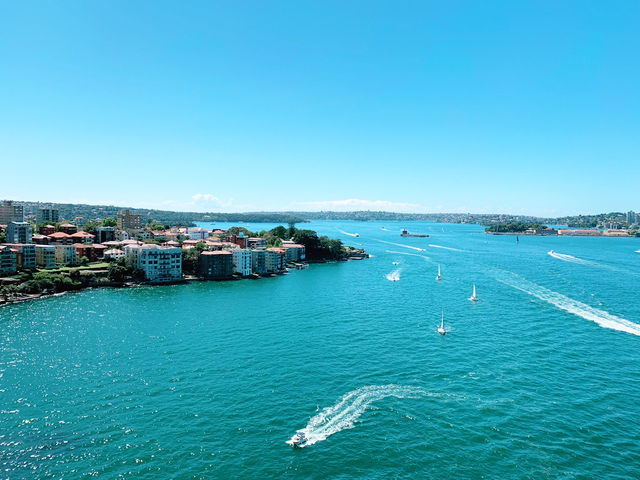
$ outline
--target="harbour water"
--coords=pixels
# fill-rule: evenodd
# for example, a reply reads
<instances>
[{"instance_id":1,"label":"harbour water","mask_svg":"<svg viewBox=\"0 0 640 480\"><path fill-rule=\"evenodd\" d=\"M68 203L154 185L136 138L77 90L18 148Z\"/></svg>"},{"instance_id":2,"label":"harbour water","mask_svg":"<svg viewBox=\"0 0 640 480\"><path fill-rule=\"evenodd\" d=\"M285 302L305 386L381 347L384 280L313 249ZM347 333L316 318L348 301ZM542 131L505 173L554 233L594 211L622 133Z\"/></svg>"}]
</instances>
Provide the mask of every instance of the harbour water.
<instances>
[{"instance_id":1,"label":"harbour water","mask_svg":"<svg viewBox=\"0 0 640 480\"><path fill-rule=\"evenodd\" d=\"M205 282L174 286L92 290L0 308L0 478L247 478L486 478L517 479L640 478L640 270L639 239L530 237L490 236L478 226L406 222L335 222L313 222L304 226L369 251L372 259L319 265L274 278L228 282ZM305 449L294 449L285 443L299 429L305 429L311 442ZM430 234L430 238L400 238L400 229ZM443 308L448 334L436 334ZM475 282L480 301L468 301ZM247 225L254 231L273 226ZM440 264L443 280L434 281Z\"/></svg>"}]
</instances>

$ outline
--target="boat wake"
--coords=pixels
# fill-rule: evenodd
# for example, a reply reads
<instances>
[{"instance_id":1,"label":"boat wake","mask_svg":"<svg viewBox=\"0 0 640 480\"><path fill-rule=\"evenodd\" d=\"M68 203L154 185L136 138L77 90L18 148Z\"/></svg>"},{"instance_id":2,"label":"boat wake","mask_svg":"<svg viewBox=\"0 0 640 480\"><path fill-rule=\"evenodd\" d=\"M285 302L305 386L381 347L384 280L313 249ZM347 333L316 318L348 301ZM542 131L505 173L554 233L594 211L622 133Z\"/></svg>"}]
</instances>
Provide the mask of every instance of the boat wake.
<instances>
[{"instance_id":1,"label":"boat wake","mask_svg":"<svg viewBox=\"0 0 640 480\"><path fill-rule=\"evenodd\" d=\"M380 242L392 245L415 250L420 251L425 251L425 249L417 247L407 245L391 242L386 241L382 240L377 240L380 241Z\"/></svg>"},{"instance_id":2,"label":"boat wake","mask_svg":"<svg viewBox=\"0 0 640 480\"><path fill-rule=\"evenodd\" d=\"M620 331L635 335L640 336L640 324L635 323L583 303L538 285L523 278L515 274L506 272L502 277L497 277L498 281L539 299L567 312L593 322L604 328Z\"/></svg>"},{"instance_id":3,"label":"boat wake","mask_svg":"<svg viewBox=\"0 0 640 480\"><path fill-rule=\"evenodd\" d=\"M564 261L572 263L580 264L584 265L599 266L599 264L570 255L566 254L563 254L550 250L547 254L554 258Z\"/></svg>"},{"instance_id":4,"label":"boat wake","mask_svg":"<svg viewBox=\"0 0 640 480\"><path fill-rule=\"evenodd\" d=\"M423 389L411 386L405 386L393 385L376 385L366 386L350 392L345 395L333 406L324 408L321 412L310 419L306 427L302 430L305 434L307 440L303 446L307 446L325 440L330 436L343 430L353 428L358 419L372 403L388 397L402 398L416 398L428 394ZM285 443L292 444L293 438Z\"/></svg>"},{"instance_id":5,"label":"boat wake","mask_svg":"<svg viewBox=\"0 0 640 480\"><path fill-rule=\"evenodd\" d=\"M427 246L434 248L444 249L447 250L459 252L466 252L463 250L451 247L448 247L434 244L430 244Z\"/></svg>"},{"instance_id":6,"label":"boat wake","mask_svg":"<svg viewBox=\"0 0 640 480\"><path fill-rule=\"evenodd\" d=\"M354 237L359 237L359 234L357 233L351 233L341 230L339 230L339 232L345 235L351 236Z\"/></svg>"},{"instance_id":7,"label":"boat wake","mask_svg":"<svg viewBox=\"0 0 640 480\"><path fill-rule=\"evenodd\" d=\"M402 252L396 251L386 250L386 253L388 253L404 255L417 257L425 259L427 261L431 260L430 259L429 257L425 255L417 254L406 252Z\"/></svg>"},{"instance_id":8,"label":"boat wake","mask_svg":"<svg viewBox=\"0 0 640 480\"><path fill-rule=\"evenodd\" d=\"M401 269L397 269L392 272L388 274L385 275L385 278L390 281L395 282L400 280Z\"/></svg>"}]
</instances>

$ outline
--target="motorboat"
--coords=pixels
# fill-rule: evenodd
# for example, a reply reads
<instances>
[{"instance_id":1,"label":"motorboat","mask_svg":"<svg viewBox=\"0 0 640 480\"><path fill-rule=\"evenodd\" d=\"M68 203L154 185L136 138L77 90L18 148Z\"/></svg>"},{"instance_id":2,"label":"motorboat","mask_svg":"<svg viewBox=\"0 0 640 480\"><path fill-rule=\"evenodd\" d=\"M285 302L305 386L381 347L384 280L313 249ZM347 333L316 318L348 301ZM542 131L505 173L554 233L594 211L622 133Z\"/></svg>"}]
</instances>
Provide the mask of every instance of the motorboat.
<instances>
[{"instance_id":1,"label":"motorboat","mask_svg":"<svg viewBox=\"0 0 640 480\"><path fill-rule=\"evenodd\" d=\"M440 281L441 279L441 274L440 265L438 265L438 272L436 278L437 281Z\"/></svg>"},{"instance_id":2,"label":"motorboat","mask_svg":"<svg viewBox=\"0 0 640 480\"><path fill-rule=\"evenodd\" d=\"M308 441L308 439L304 430L298 430L296 433L287 443L291 445L295 448L301 448L305 447Z\"/></svg>"}]
</instances>

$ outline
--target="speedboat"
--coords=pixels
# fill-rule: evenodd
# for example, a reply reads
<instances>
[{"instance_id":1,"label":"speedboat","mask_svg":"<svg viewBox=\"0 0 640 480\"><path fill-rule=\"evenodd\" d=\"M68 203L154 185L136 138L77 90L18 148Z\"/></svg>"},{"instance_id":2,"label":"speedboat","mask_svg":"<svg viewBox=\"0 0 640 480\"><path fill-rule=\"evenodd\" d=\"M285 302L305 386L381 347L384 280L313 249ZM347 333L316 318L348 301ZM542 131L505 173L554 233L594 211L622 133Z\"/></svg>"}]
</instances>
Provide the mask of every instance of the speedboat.
<instances>
[{"instance_id":1,"label":"speedboat","mask_svg":"<svg viewBox=\"0 0 640 480\"><path fill-rule=\"evenodd\" d=\"M441 280L441 276L440 265L438 265L438 273L436 277L436 280L439 281Z\"/></svg>"},{"instance_id":2,"label":"speedboat","mask_svg":"<svg viewBox=\"0 0 640 480\"><path fill-rule=\"evenodd\" d=\"M306 436L306 433L302 430L298 430L294 436L287 442L295 448L302 448L307 445L308 439Z\"/></svg>"},{"instance_id":3,"label":"speedboat","mask_svg":"<svg viewBox=\"0 0 640 480\"><path fill-rule=\"evenodd\" d=\"M394 265L398 265L400 263L396 261L395 261L391 263Z\"/></svg>"}]
</instances>

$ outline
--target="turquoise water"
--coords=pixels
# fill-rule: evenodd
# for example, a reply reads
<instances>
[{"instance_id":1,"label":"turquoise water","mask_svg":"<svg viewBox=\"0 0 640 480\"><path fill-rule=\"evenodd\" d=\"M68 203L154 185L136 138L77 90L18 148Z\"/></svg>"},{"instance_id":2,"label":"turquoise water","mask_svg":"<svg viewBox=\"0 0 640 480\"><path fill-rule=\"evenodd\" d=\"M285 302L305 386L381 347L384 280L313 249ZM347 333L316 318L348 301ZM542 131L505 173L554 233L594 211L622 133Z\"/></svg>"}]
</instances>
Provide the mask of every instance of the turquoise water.
<instances>
[{"instance_id":1,"label":"turquoise water","mask_svg":"<svg viewBox=\"0 0 640 480\"><path fill-rule=\"evenodd\" d=\"M363 261L318 265L277 278L175 286L95 290L0 308L0 478L195 478L563 478L640 478L640 313L637 306L640 276L640 239L519 237L484 235L480 226L379 222L314 222L305 226L368 250L374 257ZM305 428L313 444L296 451L285 443L296 430ZM431 234L431 238L400 238L399 229ZM448 335L435 333L443 308ZM480 300L474 304L468 300L475 282ZM434 281L440 264L443 280ZM340 232L359 233L358 239Z\"/></svg>"}]
</instances>

